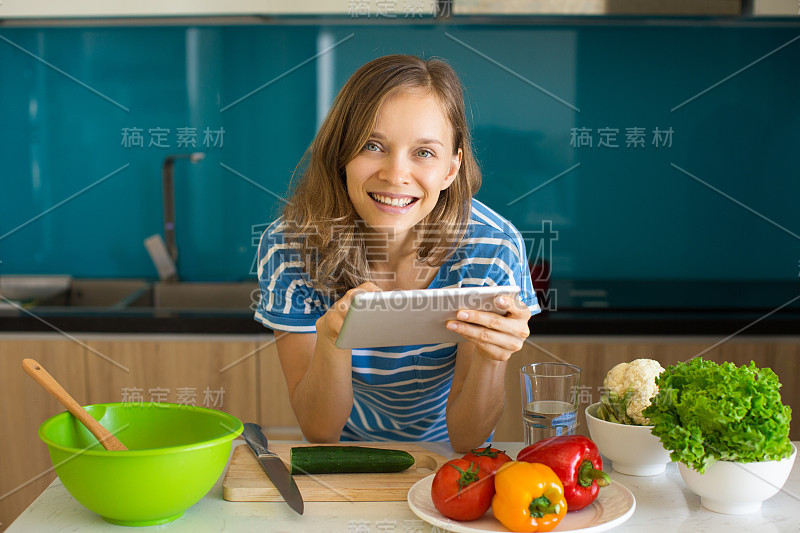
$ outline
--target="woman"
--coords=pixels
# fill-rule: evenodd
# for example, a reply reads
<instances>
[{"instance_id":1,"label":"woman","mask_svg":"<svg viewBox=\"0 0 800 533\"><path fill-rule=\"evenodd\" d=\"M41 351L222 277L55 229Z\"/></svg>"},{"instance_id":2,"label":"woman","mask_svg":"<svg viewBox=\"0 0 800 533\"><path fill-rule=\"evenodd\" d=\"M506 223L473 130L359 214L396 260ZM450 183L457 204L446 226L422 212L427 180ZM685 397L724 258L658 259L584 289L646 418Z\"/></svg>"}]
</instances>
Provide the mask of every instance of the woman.
<instances>
[{"instance_id":1,"label":"woman","mask_svg":"<svg viewBox=\"0 0 800 533\"><path fill-rule=\"evenodd\" d=\"M504 371L510 355L520 350L529 333L527 324L531 314L539 311L528 271L524 245L515 227L472 197L480 187L481 175L473 156L460 82L454 71L443 60L422 60L414 56L394 55L373 60L354 73L337 96L314 141L302 160L303 172L282 215L265 231L259 249L258 273L262 296L255 318L276 331L276 344L294 412L308 441L333 442L340 440L449 440L455 451L465 451L481 445L491 434L504 406ZM486 285L519 285L521 300L497 299L506 316L465 309L446 326L462 335L463 343L352 350L339 349L334 345L353 296L360 291L481 286Z\"/></svg>"}]
</instances>

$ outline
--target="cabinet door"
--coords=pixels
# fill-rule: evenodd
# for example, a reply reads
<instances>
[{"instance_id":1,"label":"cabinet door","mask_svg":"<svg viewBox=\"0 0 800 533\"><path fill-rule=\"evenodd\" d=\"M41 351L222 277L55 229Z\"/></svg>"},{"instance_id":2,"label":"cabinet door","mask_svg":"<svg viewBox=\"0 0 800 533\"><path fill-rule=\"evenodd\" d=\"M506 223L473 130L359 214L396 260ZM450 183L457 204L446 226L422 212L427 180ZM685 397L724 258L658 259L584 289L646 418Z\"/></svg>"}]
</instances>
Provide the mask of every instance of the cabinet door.
<instances>
[{"instance_id":1,"label":"cabinet door","mask_svg":"<svg viewBox=\"0 0 800 533\"><path fill-rule=\"evenodd\" d=\"M80 403L85 404L87 400L84 347L77 342L55 337L36 340L0 338L0 405L3 428L0 442L0 531L8 526L56 477L46 446L38 437L38 428L48 418L66 410L21 369L21 361L25 358L35 358Z\"/></svg>"},{"instance_id":2,"label":"cabinet door","mask_svg":"<svg viewBox=\"0 0 800 533\"><path fill-rule=\"evenodd\" d=\"M372 0L357 2L350 0L315 0L311 2L289 2L278 0L228 0L224 2L199 2L183 1L159 2L151 0L143 1L122 1L108 2L100 0L81 0L74 2L54 2L46 0L3 0L3 17L11 19L26 18L102 18L117 17L122 18L118 24L125 24L125 17L180 17L207 16L214 17L241 16L245 17L285 15L343 15L360 16L366 19L381 16L396 18L430 15L434 12L435 0L418 0L405 2Z\"/></svg>"},{"instance_id":3,"label":"cabinet door","mask_svg":"<svg viewBox=\"0 0 800 533\"><path fill-rule=\"evenodd\" d=\"M122 402L140 402L145 404L166 402L207 407L227 412L246 422L258 419L257 366L253 342L224 340L139 340L131 338L87 342L89 349L101 355L88 354L87 366L90 382L89 403Z\"/></svg>"},{"instance_id":4,"label":"cabinet door","mask_svg":"<svg viewBox=\"0 0 800 533\"><path fill-rule=\"evenodd\" d=\"M260 386L261 424L268 438L288 440L302 440L303 436L290 404L287 387L279 359L273 336L267 336L257 342L259 363Z\"/></svg>"}]
</instances>

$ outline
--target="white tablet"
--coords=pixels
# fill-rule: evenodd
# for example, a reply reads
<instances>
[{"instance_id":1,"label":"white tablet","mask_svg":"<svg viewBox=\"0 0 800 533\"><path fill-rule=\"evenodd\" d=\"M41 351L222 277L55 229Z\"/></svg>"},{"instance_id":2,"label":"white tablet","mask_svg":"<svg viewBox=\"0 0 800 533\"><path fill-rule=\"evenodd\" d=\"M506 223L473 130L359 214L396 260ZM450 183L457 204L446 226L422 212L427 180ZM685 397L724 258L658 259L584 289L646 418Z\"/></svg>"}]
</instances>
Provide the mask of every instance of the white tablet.
<instances>
[{"instance_id":1,"label":"white tablet","mask_svg":"<svg viewBox=\"0 0 800 533\"><path fill-rule=\"evenodd\" d=\"M354 297L336 342L338 348L369 348L452 342L456 343L465 340L462 336L446 328L446 321L456 319L456 314L459 309L491 311L503 315L506 311L496 307L493 299L502 294L515 299L520 291L518 286L486 286L456 288L386 291L361 293Z\"/></svg>"}]
</instances>

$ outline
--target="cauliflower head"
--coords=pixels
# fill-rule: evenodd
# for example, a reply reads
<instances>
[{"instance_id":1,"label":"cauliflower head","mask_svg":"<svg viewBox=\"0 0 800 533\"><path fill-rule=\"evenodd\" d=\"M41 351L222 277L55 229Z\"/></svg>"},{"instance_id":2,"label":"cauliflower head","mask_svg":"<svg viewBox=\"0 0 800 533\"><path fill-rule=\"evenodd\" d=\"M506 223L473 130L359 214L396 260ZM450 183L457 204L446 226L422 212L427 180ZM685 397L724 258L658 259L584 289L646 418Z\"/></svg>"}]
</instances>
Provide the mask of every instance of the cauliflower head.
<instances>
[{"instance_id":1,"label":"cauliflower head","mask_svg":"<svg viewBox=\"0 0 800 533\"><path fill-rule=\"evenodd\" d=\"M649 425L650 420L642 415L642 411L651 404L651 399L657 394L658 390L655 379L664 369L659 362L652 359L640 358L628 363L621 363L614 366L608 373L604 381L604 385L607 391L623 401L627 400L625 411L628 417L637 425Z\"/></svg>"}]
</instances>

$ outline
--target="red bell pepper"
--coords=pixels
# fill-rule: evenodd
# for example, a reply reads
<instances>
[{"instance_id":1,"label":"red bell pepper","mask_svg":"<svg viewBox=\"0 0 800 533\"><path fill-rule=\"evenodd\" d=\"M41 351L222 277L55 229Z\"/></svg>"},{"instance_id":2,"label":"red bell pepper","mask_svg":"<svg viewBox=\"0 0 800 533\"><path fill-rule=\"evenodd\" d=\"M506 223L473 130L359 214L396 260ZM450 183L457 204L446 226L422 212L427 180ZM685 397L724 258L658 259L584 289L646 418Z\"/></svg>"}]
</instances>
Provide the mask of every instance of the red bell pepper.
<instances>
[{"instance_id":1,"label":"red bell pepper","mask_svg":"<svg viewBox=\"0 0 800 533\"><path fill-rule=\"evenodd\" d=\"M588 438L580 435L553 437L539 441L521 450L517 457L517 461L522 461L545 464L553 470L562 482L569 512L579 510L589 505L596 499L600 487L608 485L610 481L609 475L602 471L602 460L594 442Z\"/></svg>"}]
</instances>

